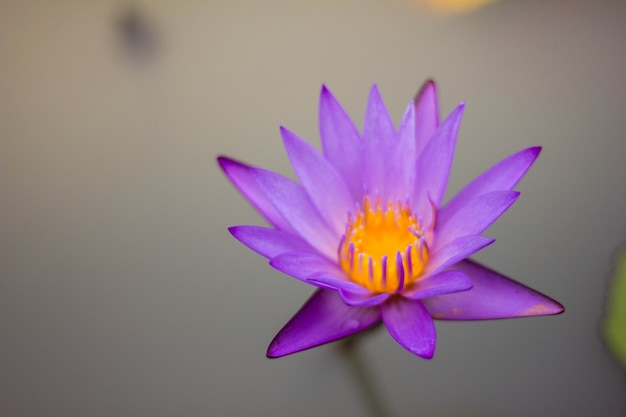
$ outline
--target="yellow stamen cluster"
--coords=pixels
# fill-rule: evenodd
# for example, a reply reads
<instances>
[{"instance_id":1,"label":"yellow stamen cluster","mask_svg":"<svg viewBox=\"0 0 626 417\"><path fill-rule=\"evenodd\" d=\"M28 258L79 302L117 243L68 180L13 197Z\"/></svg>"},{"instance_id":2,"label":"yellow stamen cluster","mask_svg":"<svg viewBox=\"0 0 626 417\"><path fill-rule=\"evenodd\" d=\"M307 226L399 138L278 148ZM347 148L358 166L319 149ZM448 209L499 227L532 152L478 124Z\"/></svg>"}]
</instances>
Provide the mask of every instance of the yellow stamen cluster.
<instances>
[{"instance_id":1,"label":"yellow stamen cluster","mask_svg":"<svg viewBox=\"0 0 626 417\"><path fill-rule=\"evenodd\" d=\"M352 281L374 292L383 293L392 293L401 291L420 276L428 259L428 248L420 221L410 210L408 206L389 202L384 211L378 198L374 205L366 195L363 201L363 206L354 214L349 215L345 234L340 244L338 251L340 265Z\"/></svg>"}]
</instances>

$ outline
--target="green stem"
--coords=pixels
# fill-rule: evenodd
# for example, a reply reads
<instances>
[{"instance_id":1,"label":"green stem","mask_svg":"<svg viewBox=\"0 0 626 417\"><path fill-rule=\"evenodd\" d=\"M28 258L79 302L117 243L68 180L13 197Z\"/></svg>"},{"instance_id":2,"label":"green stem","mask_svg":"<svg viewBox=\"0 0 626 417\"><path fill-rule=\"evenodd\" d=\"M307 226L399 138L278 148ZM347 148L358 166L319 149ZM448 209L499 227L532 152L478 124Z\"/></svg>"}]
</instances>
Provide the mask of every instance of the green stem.
<instances>
[{"instance_id":1,"label":"green stem","mask_svg":"<svg viewBox=\"0 0 626 417\"><path fill-rule=\"evenodd\" d=\"M356 384L361 397L370 412L372 417L389 417L390 415L381 396L371 372L358 346L360 343L363 335L358 334L346 338L341 341L339 345L341 352L346 358L350 372Z\"/></svg>"}]
</instances>

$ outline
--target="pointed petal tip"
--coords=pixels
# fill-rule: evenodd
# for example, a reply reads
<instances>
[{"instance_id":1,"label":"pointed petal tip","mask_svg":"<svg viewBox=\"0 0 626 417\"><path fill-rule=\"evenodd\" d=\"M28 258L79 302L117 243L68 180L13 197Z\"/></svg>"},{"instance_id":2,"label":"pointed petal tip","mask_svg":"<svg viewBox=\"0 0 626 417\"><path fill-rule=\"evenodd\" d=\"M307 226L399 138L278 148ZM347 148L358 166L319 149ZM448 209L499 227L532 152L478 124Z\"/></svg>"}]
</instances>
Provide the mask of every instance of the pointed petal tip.
<instances>
[{"instance_id":1,"label":"pointed petal tip","mask_svg":"<svg viewBox=\"0 0 626 417\"><path fill-rule=\"evenodd\" d=\"M422 358L427 360L431 360L434 356L435 350L434 346L433 349L429 351L415 352L411 352Z\"/></svg>"},{"instance_id":2,"label":"pointed petal tip","mask_svg":"<svg viewBox=\"0 0 626 417\"><path fill-rule=\"evenodd\" d=\"M464 113L465 106L465 102L461 101L457 107L448 115L442 123L442 125L449 124L451 123L454 129L458 129L461 122L462 117Z\"/></svg>"},{"instance_id":3,"label":"pointed petal tip","mask_svg":"<svg viewBox=\"0 0 626 417\"><path fill-rule=\"evenodd\" d=\"M474 286L471 290L438 297L433 297L423 301L433 318L443 320L486 320L520 318L525 317L562 314L564 307L557 301L529 287L469 259L467 259L455 265L453 269L461 271L469 276Z\"/></svg>"},{"instance_id":4,"label":"pointed petal tip","mask_svg":"<svg viewBox=\"0 0 626 417\"><path fill-rule=\"evenodd\" d=\"M368 107L373 105L377 106L381 106L386 109L382 96L378 87L377 84L373 83L371 87L369 92L367 104Z\"/></svg>"},{"instance_id":5,"label":"pointed petal tip","mask_svg":"<svg viewBox=\"0 0 626 417\"><path fill-rule=\"evenodd\" d=\"M553 300L554 304L555 303L553 315L559 315L564 313L565 311L565 307L557 301Z\"/></svg>"},{"instance_id":6,"label":"pointed petal tip","mask_svg":"<svg viewBox=\"0 0 626 417\"><path fill-rule=\"evenodd\" d=\"M410 300L403 298L397 298L389 302L382 304L380 309L381 311L383 322L389 333L401 346L410 352L425 359L429 359L433 357L436 346L436 331L433 319L422 302L415 300Z\"/></svg>"},{"instance_id":7,"label":"pointed petal tip","mask_svg":"<svg viewBox=\"0 0 626 417\"><path fill-rule=\"evenodd\" d=\"M436 347L434 343L428 346L424 346L420 343L413 345L407 343L401 342L396 339L397 342L405 349L411 353L422 358L422 359L431 360L434 356Z\"/></svg>"},{"instance_id":8,"label":"pointed petal tip","mask_svg":"<svg viewBox=\"0 0 626 417\"><path fill-rule=\"evenodd\" d=\"M228 165L229 165L235 162L235 161L228 157L221 155L217 157L216 160L220 167L223 171L226 171Z\"/></svg>"},{"instance_id":9,"label":"pointed petal tip","mask_svg":"<svg viewBox=\"0 0 626 417\"><path fill-rule=\"evenodd\" d=\"M284 143L292 139L293 134L294 135L289 129L282 125L280 125L279 128L279 132Z\"/></svg>"},{"instance_id":10,"label":"pointed petal tip","mask_svg":"<svg viewBox=\"0 0 626 417\"><path fill-rule=\"evenodd\" d=\"M270 343L267 349L266 353L266 357L270 359L275 359L290 355L305 350L309 349L317 346L299 347L293 348L290 344L284 344L279 332Z\"/></svg>"},{"instance_id":11,"label":"pointed petal tip","mask_svg":"<svg viewBox=\"0 0 626 417\"><path fill-rule=\"evenodd\" d=\"M434 79L432 78L428 78L424 83L421 89L432 88L436 88L436 83Z\"/></svg>"},{"instance_id":12,"label":"pointed petal tip","mask_svg":"<svg viewBox=\"0 0 626 417\"><path fill-rule=\"evenodd\" d=\"M401 126L405 123L411 123L415 124L416 107L413 103L409 103L409 104L406 109L401 122Z\"/></svg>"},{"instance_id":13,"label":"pointed petal tip","mask_svg":"<svg viewBox=\"0 0 626 417\"><path fill-rule=\"evenodd\" d=\"M517 315L517 317L528 317L539 316L558 315L563 314L565 310L564 306L555 300L547 296L543 295L544 300L540 303L532 306L524 310Z\"/></svg>"},{"instance_id":14,"label":"pointed petal tip","mask_svg":"<svg viewBox=\"0 0 626 417\"><path fill-rule=\"evenodd\" d=\"M299 139L296 134L286 127L280 124L279 128L279 132L283 141L284 145L287 142L293 142L298 139Z\"/></svg>"},{"instance_id":15,"label":"pointed petal tip","mask_svg":"<svg viewBox=\"0 0 626 417\"><path fill-rule=\"evenodd\" d=\"M376 308L355 308L347 306L336 291L317 290L284 327L277 334L271 342L265 355L269 358L278 358L332 342L376 325L381 319L380 310Z\"/></svg>"},{"instance_id":16,"label":"pointed petal tip","mask_svg":"<svg viewBox=\"0 0 626 417\"><path fill-rule=\"evenodd\" d=\"M253 168L252 166L239 161L233 158L221 155L216 158L217 163L225 174L230 178L231 178L230 172L231 168Z\"/></svg>"},{"instance_id":17,"label":"pointed petal tip","mask_svg":"<svg viewBox=\"0 0 626 417\"><path fill-rule=\"evenodd\" d=\"M437 91L436 84L434 80L432 79L427 79L422 85L416 94L413 101L417 103L418 102L419 102L422 97L423 96L428 93L436 97Z\"/></svg>"},{"instance_id":18,"label":"pointed petal tip","mask_svg":"<svg viewBox=\"0 0 626 417\"><path fill-rule=\"evenodd\" d=\"M494 243L495 243L496 239L494 238L489 237L481 235L476 235L482 238L484 238L484 241L483 242L476 251L472 253L472 255L475 253L486 248ZM468 257L471 256L471 255L468 255ZM467 256L466 258L463 259L467 259Z\"/></svg>"},{"instance_id":19,"label":"pointed petal tip","mask_svg":"<svg viewBox=\"0 0 626 417\"><path fill-rule=\"evenodd\" d=\"M278 345L277 347L275 342L276 340L275 338L269 345L266 353L266 357L269 359L276 359L297 352L291 352L282 350Z\"/></svg>"},{"instance_id":20,"label":"pointed petal tip","mask_svg":"<svg viewBox=\"0 0 626 417\"><path fill-rule=\"evenodd\" d=\"M531 158L531 162L530 162L532 165L539 156L542 150L542 146L535 146L528 149L530 160Z\"/></svg>"},{"instance_id":21,"label":"pointed petal tip","mask_svg":"<svg viewBox=\"0 0 626 417\"><path fill-rule=\"evenodd\" d=\"M509 192L508 193L510 199L510 203L507 208L507 210L515 203L520 196L521 194L522 193L516 190L513 190Z\"/></svg>"},{"instance_id":22,"label":"pointed petal tip","mask_svg":"<svg viewBox=\"0 0 626 417\"><path fill-rule=\"evenodd\" d=\"M514 155L525 154L530 161L530 164L534 163L535 159L538 157L542 150L542 146L535 146L524 149L513 155L510 156L513 157Z\"/></svg>"},{"instance_id":23,"label":"pointed petal tip","mask_svg":"<svg viewBox=\"0 0 626 417\"><path fill-rule=\"evenodd\" d=\"M337 102L336 104L339 104L338 103L335 97L331 90L326 84L322 84L320 91L320 105L322 105L322 103L333 102Z\"/></svg>"},{"instance_id":24,"label":"pointed petal tip","mask_svg":"<svg viewBox=\"0 0 626 417\"><path fill-rule=\"evenodd\" d=\"M521 194L521 192L517 190L506 190L504 191L494 191L490 193L485 194L490 196L495 199L496 198L500 198L504 202L508 203L507 209L512 205Z\"/></svg>"}]
</instances>

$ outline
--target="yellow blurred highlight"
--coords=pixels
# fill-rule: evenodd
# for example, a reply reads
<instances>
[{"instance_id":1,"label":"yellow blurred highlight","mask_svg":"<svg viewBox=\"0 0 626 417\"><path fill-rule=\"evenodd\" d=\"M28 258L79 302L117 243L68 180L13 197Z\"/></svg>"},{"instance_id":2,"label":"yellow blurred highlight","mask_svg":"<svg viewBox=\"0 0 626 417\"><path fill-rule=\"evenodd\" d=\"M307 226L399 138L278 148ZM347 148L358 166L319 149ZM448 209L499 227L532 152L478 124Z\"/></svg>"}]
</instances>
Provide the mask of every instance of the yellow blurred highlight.
<instances>
[{"instance_id":1,"label":"yellow blurred highlight","mask_svg":"<svg viewBox=\"0 0 626 417\"><path fill-rule=\"evenodd\" d=\"M439 13L458 13L469 12L474 10L485 5L494 1L495 0L426 0L429 6L435 11Z\"/></svg>"}]
</instances>

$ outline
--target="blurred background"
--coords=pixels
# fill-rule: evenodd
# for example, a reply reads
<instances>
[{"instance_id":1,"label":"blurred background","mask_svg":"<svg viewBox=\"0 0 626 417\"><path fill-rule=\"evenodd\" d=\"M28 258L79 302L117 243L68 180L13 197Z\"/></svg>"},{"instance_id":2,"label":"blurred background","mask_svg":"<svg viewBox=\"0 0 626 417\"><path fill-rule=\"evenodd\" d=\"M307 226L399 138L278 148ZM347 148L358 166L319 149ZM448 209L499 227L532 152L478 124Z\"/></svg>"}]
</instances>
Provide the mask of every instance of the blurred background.
<instances>
[{"instance_id":1,"label":"blurred background","mask_svg":"<svg viewBox=\"0 0 626 417\"><path fill-rule=\"evenodd\" d=\"M564 315L517 320L461 323L437 322L438 346L434 360L424 361L404 351L383 329L369 340L363 351L395 416L620 416L626 405L624 375L606 352L598 333L612 255L626 237L626 82L626 1L493 1L471 10L453 12L434 1L145 1L2 1L0 14L0 416L349 416L368 415L333 344L277 360L265 359L266 345L312 292L311 288L271 269L263 258L237 243L225 230L229 225L263 223L220 172L214 158L221 153L292 176L277 130L282 124L318 146L317 103L321 83L326 83L361 127L369 87L376 82L396 123L425 78L438 81L442 116L463 100L467 102L448 197L493 163L525 147L542 144L544 152L519 187L523 196L486 234L499 240L475 258L559 300L567 309Z\"/></svg>"}]
</instances>

